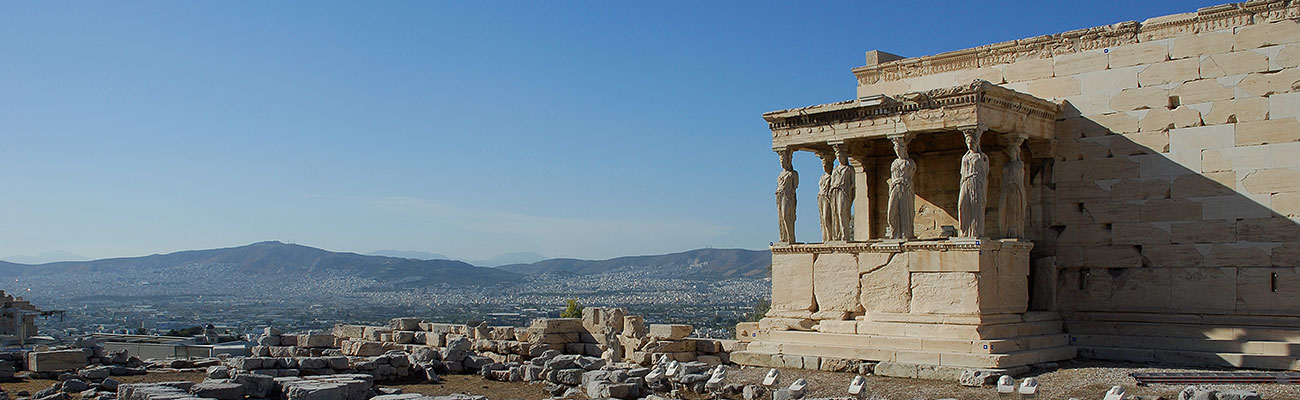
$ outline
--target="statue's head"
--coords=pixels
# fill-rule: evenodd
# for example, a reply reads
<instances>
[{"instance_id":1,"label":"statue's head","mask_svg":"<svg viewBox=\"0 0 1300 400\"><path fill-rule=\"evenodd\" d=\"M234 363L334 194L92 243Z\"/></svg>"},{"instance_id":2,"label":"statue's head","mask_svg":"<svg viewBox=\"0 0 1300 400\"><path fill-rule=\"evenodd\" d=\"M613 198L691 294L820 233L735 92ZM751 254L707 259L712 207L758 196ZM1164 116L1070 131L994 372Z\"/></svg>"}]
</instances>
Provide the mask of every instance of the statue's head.
<instances>
[{"instance_id":1,"label":"statue's head","mask_svg":"<svg viewBox=\"0 0 1300 400\"><path fill-rule=\"evenodd\" d=\"M837 159L841 165L848 165L848 153L845 144L834 144L833 147Z\"/></svg>"},{"instance_id":2,"label":"statue's head","mask_svg":"<svg viewBox=\"0 0 1300 400\"><path fill-rule=\"evenodd\" d=\"M979 129L971 129L969 130L963 130L963 134L965 138L965 142L968 149L977 153L980 149L980 140L982 131Z\"/></svg>"},{"instance_id":3,"label":"statue's head","mask_svg":"<svg viewBox=\"0 0 1300 400\"><path fill-rule=\"evenodd\" d=\"M893 144L893 148L896 155L899 159L907 159L908 157L907 151L908 141L906 137L899 136L901 137L894 137L890 138Z\"/></svg>"},{"instance_id":4,"label":"statue's head","mask_svg":"<svg viewBox=\"0 0 1300 400\"><path fill-rule=\"evenodd\" d=\"M826 173L831 173L834 167L835 159L828 154L823 153L818 155L822 159L823 168Z\"/></svg>"},{"instance_id":5,"label":"statue's head","mask_svg":"<svg viewBox=\"0 0 1300 400\"><path fill-rule=\"evenodd\" d=\"M777 150L781 165L784 169L788 170L792 169L791 155L791 151L787 149L783 149L781 150Z\"/></svg>"}]
</instances>

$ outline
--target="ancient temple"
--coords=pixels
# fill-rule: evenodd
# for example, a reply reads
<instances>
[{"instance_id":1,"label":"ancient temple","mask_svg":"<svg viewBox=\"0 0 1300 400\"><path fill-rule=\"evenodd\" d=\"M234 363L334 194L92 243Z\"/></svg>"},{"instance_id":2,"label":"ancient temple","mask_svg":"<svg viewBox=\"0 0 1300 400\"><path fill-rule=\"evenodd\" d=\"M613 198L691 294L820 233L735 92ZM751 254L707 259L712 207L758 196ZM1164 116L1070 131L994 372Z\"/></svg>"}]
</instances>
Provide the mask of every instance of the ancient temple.
<instances>
[{"instance_id":1,"label":"ancient temple","mask_svg":"<svg viewBox=\"0 0 1300 400\"><path fill-rule=\"evenodd\" d=\"M1291 350L1300 340L1300 142L1300 2L1277 0L1221 5L1187 13L1013 41L925 57L905 58L878 51L867 52L867 65L852 69L859 83L855 100L764 113L782 167L776 192L778 221L772 252L772 309L759 323L738 325L739 336L750 344L732 360L742 364L775 365L800 357L878 361L928 367L1011 367L1083 356L1127 361L1295 369L1300 365ZM791 157L819 156L824 170L801 187ZM795 223L820 225L821 238L795 238ZM795 221L796 206L818 208L817 221ZM818 204L797 204L793 199L800 189L817 191Z\"/></svg>"}]
</instances>

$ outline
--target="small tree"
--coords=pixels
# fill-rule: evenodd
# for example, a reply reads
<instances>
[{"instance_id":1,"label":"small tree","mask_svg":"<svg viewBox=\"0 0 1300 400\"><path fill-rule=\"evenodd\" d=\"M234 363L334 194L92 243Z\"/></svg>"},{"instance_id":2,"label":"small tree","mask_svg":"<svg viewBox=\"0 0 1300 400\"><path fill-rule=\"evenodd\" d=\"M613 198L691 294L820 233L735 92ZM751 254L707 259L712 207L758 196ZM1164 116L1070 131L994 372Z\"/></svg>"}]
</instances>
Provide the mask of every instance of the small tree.
<instances>
[{"instance_id":1,"label":"small tree","mask_svg":"<svg viewBox=\"0 0 1300 400\"><path fill-rule=\"evenodd\" d=\"M583 306L575 299L568 300L566 308L561 312L560 317L563 318L582 318Z\"/></svg>"},{"instance_id":2,"label":"small tree","mask_svg":"<svg viewBox=\"0 0 1300 400\"><path fill-rule=\"evenodd\" d=\"M757 322L766 315L770 308L771 304L770 300L764 299L759 299L755 304L752 312L746 316L745 320L749 322Z\"/></svg>"}]
</instances>

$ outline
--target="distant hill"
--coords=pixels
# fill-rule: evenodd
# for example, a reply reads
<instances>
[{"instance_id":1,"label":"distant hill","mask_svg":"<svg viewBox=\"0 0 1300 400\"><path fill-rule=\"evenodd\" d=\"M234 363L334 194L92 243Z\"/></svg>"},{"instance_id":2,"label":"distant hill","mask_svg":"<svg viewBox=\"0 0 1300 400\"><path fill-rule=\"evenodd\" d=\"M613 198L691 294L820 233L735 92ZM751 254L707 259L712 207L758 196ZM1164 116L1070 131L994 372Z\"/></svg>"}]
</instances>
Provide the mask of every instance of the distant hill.
<instances>
[{"instance_id":1,"label":"distant hill","mask_svg":"<svg viewBox=\"0 0 1300 400\"><path fill-rule=\"evenodd\" d=\"M40 253L35 256L16 255L5 257L0 260L20 264L38 264L61 261L78 261L89 260L90 258L75 254L70 252L57 250Z\"/></svg>"},{"instance_id":2,"label":"distant hill","mask_svg":"<svg viewBox=\"0 0 1300 400\"><path fill-rule=\"evenodd\" d=\"M718 280L732 278L742 278L757 279L766 277L770 275L771 252L740 249L698 249L674 254L621 257L605 260L584 260L564 258L550 259L528 264L505 265L497 268L526 275L557 274L588 275L627 268L636 268L649 270L696 265L702 266L690 276L683 276L682 278L709 280Z\"/></svg>"},{"instance_id":3,"label":"distant hill","mask_svg":"<svg viewBox=\"0 0 1300 400\"><path fill-rule=\"evenodd\" d=\"M380 250L366 254L371 255L416 259L421 260L453 260L464 261L475 266L486 267L495 267L504 265L539 262L547 258L543 255L533 252L514 252L506 253L490 259L482 260L467 260L455 258L436 253L421 251L387 250Z\"/></svg>"},{"instance_id":4,"label":"distant hill","mask_svg":"<svg viewBox=\"0 0 1300 400\"><path fill-rule=\"evenodd\" d=\"M491 259L485 260L467 261L475 266L489 267L494 267L506 265L533 263L545 260L546 256L533 252L513 252L506 253Z\"/></svg>"},{"instance_id":5,"label":"distant hill","mask_svg":"<svg viewBox=\"0 0 1300 400\"><path fill-rule=\"evenodd\" d=\"M441 254L421 251L386 250L385 250L372 251L366 255L373 255L390 257L405 258L421 260L456 260L455 258L449 257Z\"/></svg>"},{"instance_id":6,"label":"distant hill","mask_svg":"<svg viewBox=\"0 0 1300 400\"><path fill-rule=\"evenodd\" d=\"M139 257L118 258L72 262L60 262L32 265L0 262L0 275L33 275L63 273L107 273L130 268L163 270L176 267L214 265L232 266L235 273L269 276L315 274L321 275L346 274L379 279L417 280L411 283L434 283L486 285L521 281L521 275L498 269L476 267L465 262L448 260L424 260L334 252L306 246L271 241L230 248L185 251Z\"/></svg>"}]
</instances>

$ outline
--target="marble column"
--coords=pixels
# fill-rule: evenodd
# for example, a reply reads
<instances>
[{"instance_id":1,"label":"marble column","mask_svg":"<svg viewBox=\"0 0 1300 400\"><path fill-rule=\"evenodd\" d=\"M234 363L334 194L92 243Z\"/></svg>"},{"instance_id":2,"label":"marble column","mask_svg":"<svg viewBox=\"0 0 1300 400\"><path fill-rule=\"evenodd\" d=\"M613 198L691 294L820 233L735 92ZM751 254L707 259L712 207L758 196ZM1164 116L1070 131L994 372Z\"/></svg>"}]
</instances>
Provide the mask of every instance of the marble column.
<instances>
[{"instance_id":1,"label":"marble column","mask_svg":"<svg viewBox=\"0 0 1300 400\"><path fill-rule=\"evenodd\" d=\"M796 194L798 183L798 173L792 169L791 151L787 149L777 150L783 171L778 176L777 188L775 192L779 222L779 232L780 242L788 244L795 242Z\"/></svg>"},{"instance_id":2,"label":"marble column","mask_svg":"<svg viewBox=\"0 0 1300 400\"><path fill-rule=\"evenodd\" d=\"M989 164L988 157L981 151L980 140L984 131L984 127L965 127L960 129L965 139L966 145L968 150L961 160L961 173L958 208L959 236L970 238L980 237L984 235L985 210L987 202L987 189Z\"/></svg>"},{"instance_id":3,"label":"marble column","mask_svg":"<svg viewBox=\"0 0 1300 400\"><path fill-rule=\"evenodd\" d=\"M1027 209L1027 196L1025 186L1025 165L1021 158L1022 150L1021 146L1026 138L1026 134L1018 133L1012 133L1001 136L1003 148L1008 160L1003 164L999 206L999 223L1000 233L1003 238L1024 238Z\"/></svg>"},{"instance_id":4,"label":"marble column","mask_svg":"<svg viewBox=\"0 0 1300 400\"><path fill-rule=\"evenodd\" d=\"M875 172L874 158L860 156L849 156L855 171L855 187L856 191L853 209L853 225L854 229L853 236L854 240L860 241L869 240L873 237L871 233L872 197L871 189L875 189L869 183Z\"/></svg>"}]
</instances>

